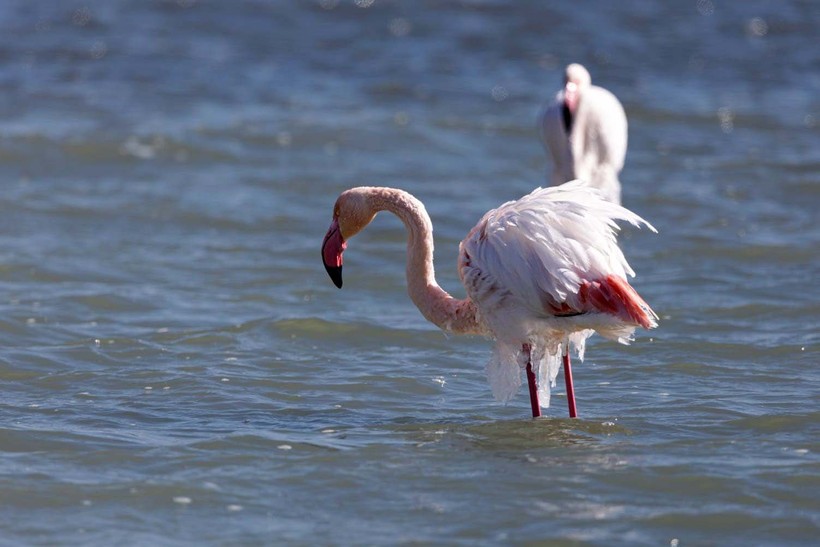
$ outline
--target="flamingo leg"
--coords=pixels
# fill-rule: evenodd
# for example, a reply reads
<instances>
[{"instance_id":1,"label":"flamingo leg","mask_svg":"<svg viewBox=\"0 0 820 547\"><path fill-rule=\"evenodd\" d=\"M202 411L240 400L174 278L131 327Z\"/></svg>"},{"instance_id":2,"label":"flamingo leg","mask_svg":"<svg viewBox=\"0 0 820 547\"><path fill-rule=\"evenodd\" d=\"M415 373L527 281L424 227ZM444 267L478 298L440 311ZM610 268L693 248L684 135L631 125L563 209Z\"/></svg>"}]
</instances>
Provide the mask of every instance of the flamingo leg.
<instances>
[{"instance_id":1,"label":"flamingo leg","mask_svg":"<svg viewBox=\"0 0 820 547\"><path fill-rule=\"evenodd\" d=\"M569 411L569 415L572 419L577 417L576 403L575 399L569 352L569 348L565 347L562 354L563 360L563 365Z\"/></svg>"},{"instance_id":2,"label":"flamingo leg","mask_svg":"<svg viewBox=\"0 0 820 547\"><path fill-rule=\"evenodd\" d=\"M541 409L539 400L537 383L535 373L533 372L531 360L531 348L529 344L524 344L521 350L526 353L527 357L526 371L533 419L541 416Z\"/></svg>"}]
</instances>

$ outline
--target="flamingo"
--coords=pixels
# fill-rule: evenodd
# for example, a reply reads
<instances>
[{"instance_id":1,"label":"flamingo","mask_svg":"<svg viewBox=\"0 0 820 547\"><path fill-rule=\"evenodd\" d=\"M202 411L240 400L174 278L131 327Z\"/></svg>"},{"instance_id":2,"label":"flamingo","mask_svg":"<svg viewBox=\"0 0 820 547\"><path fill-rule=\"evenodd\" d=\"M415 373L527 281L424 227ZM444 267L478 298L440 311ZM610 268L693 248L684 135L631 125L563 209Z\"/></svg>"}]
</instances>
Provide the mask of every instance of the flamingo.
<instances>
[{"instance_id":1,"label":"flamingo","mask_svg":"<svg viewBox=\"0 0 820 547\"><path fill-rule=\"evenodd\" d=\"M384 187L358 187L343 191L334 205L332 221L323 241L321 252L325 267L333 283L341 289L343 256L348 240L365 228L381 210L393 213L404 223L408 234L406 271L408 295L425 318L446 332L483 335L495 338L496 346L487 366L488 379L496 399L507 402L521 385L521 368L526 372L533 418L541 415L541 405L549 406L549 389L563 363L570 417L577 417L569 353L571 345L582 360L586 339L595 332L625 344L631 341L636 327L655 328L657 316L625 279L635 275L617 244L618 220L656 230L637 214L604 199L600 193L579 180L557 186L537 189L517 201L510 201L486 213L459 246L458 271L468 297L460 300L450 295L436 283L433 261L433 226L422 202L406 191Z\"/></svg>"},{"instance_id":2,"label":"flamingo","mask_svg":"<svg viewBox=\"0 0 820 547\"><path fill-rule=\"evenodd\" d=\"M565 70L565 84L552 103L546 106L539 117L539 131L545 150L553 159L552 184L559 184L578 178L601 190L608 200L621 204L621 186L618 176L623 167L627 146L627 122L623 107L616 97L606 89L591 84L591 77L586 68L579 64L569 64Z\"/></svg>"}]
</instances>

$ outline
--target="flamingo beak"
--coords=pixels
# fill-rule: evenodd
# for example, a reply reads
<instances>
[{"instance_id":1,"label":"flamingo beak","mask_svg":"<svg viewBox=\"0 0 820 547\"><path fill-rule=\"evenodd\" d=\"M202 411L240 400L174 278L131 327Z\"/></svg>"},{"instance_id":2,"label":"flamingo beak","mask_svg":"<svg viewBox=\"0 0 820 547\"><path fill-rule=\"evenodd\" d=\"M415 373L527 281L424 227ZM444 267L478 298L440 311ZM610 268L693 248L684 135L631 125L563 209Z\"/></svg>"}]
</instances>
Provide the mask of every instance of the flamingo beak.
<instances>
[{"instance_id":1,"label":"flamingo beak","mask_svg":"<svg viewBox=\"0 0 820 547\"><path fill-rule=\"evenodd\" d=\"M342 277L343 253L347 245L341 234L339 225L338 218L334 218L323 241L322 248L322 257L323 263L328 274L333 282L338 288L342 288L343 281Z\"/></svg>"},{"instance_id":2,"label":"flamingo beak","mask_svg":"<svg viewBox=\"0 0 820 547\"><path fill-rule=\"evenodd\" d=\"M564 90L564 100L567 107L572 114L574 114L578 106L579 100L580 99L579 94L578 85L573 82L566 82Z\"/></svg>"}]
</instances>

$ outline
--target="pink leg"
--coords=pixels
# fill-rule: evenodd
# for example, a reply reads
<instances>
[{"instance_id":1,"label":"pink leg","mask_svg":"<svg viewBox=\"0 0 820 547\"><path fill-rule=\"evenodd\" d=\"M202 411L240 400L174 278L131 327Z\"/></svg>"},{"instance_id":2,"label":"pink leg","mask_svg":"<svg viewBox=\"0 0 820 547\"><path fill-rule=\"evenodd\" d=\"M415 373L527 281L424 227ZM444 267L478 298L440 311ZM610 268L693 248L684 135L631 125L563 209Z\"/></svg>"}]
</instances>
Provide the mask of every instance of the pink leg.
<instances>
[{"instance_id":1,"label":"pink leg","mask_svg":"<svg viewBox=\"0 0 820 547\"><path fill-rule=\"evenodd\" d=\"M569 348L567 348L563 354L563 365L567 397L568 401L569 415L572 418L576 418L577 414L573 382L570 361Z\"/></svg>"},{"instance_id":2,"label":"pink leg","mask_svg":"<svg viewBox=\"0 0 820 547\"><path fill-rule=\"evenodd\" d=\"M527 354L527 361L526 370L532 413L533 418L541 416L541 410L539 401L537 384L535 375L532 369L531 358L530 352L532 347L528 344L524 344L521 350Z\"/></svg>"}]
</instances>

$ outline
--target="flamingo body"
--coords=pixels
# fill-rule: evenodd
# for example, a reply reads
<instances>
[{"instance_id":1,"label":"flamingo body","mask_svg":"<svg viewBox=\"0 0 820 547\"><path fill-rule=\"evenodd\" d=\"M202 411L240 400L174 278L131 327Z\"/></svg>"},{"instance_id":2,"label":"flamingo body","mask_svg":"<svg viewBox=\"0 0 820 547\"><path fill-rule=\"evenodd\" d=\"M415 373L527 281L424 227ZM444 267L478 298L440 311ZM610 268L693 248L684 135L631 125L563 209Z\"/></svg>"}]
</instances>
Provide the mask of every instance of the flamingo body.
<instances>
[{"instance_id":1,"label":"flamingo body","mask_svg":"<svg viewBox=\"0 0 820 547\"><path fill-rule=\"evenodd\" d=\"M497 399L508 400L520 386L520 374L508 364L523 361L522 345L529 344L540 397L549 405L549 387L554 381L561 363L561 352L569 342L582 359L586 339L595 332L627 344L636 327L652 328L656 326L656 316L625 279L635 275L617 244L615 221L622 220L637 226L648 223L629 210L604 200L579 180L556 187L538 189L518 200L509 202L485 214L460 245L459 274L467 292L496 341L496 348L486 370Z\"/></svg>"},{"instance_id":2,"label":"flamingo body","mask_svg":"<svg viewBox=\"0 0 820 547\"><path fill-rule=\"evenodd\" d=\"M539 131L545 150L552 159L552 183L556 185L575 179L581 179L599 189L608 200L621 204L621 186L618 176L623 167L627 148L627 120L623 107L617 98L608 90L591 84L591 79L584 66L573 64L566 67L565 86L544 109L539 117Z\"/></svg>"},{"instance_id":3,"label":"flamingo body","mask_svg":"<svg viewBox=\"0 0 820 547\"><path fill-rule=\"evenodd\" d=\"M519 389L523 369L537 380L537 398L533 380L530 385L534 416L537 405L549 406L549 391L564 358L566 372L570 346L582 359L586 339L594 333L628 344L636 327L655 328L657 316L625 279L633 273L617 243L618 220L655 229L636 214L603 198L599 192L578 180L555 187L539 188L516 201L510 201L486 213L459 246L458 271L468 298L454 299L436 283L433 267L432 224L422 203L405 191L390 188L360 187L343 192L335 204L333 220L322 245L323 262L334 283L341 288L342 254L349 239L371 222L377 212L387 210L397 215L408 229L407 268L408 294L425 317L445 331L493 336L496 346L487 367L488 377L496 399L506 401Z\"/></svg>"}]
</instances>

